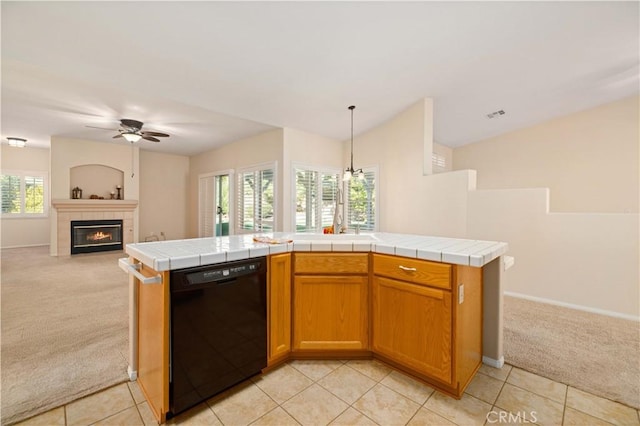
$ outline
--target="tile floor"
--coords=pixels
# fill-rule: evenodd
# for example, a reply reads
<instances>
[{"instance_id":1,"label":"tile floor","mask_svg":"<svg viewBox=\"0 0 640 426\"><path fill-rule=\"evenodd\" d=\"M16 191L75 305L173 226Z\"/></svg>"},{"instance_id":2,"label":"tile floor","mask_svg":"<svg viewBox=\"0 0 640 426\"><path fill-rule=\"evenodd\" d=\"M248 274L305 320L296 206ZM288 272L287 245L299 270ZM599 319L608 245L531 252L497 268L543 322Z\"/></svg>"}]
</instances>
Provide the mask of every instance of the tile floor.
<instances>
[{"instance_id":1,"label":"tile floor","mask_svg":"<svg viewBox=\"0 0 640 426\"><path fill-rule=\"evenodd\" d=\"M253 378L170 420L167 424L204 425L411 425L481 425L504 424L577 425L640 425L640 412L635 409L604 399L510 366L498 369L483 365L460 401L450 398L409 377L373 360L336 361L292 361L265 375ZM157 425L136 383L130 382L115 386L25 421L21 425Z\"/></svg>"}]
</instances>

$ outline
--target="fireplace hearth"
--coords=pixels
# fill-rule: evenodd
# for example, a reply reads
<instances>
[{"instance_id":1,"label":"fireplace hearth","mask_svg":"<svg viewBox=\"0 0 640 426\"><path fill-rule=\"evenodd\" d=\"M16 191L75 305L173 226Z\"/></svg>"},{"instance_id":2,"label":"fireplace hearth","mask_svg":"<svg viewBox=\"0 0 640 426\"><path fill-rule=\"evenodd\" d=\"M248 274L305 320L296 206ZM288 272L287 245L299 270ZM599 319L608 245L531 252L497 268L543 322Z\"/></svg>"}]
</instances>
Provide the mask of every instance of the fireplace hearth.
<instances>
[{"instance_id":1,"label":"fireplace hearth","mask_svg":"<svg viewBox=\"0 0 640 426\"><path fill-rule=\"evenodd\" d=\"M123 220L82 220L80 221L71 221L71 255L75 254L97 252L119 250L123 250L123 234L122 230Z\"/></svg>"}]
</instances>

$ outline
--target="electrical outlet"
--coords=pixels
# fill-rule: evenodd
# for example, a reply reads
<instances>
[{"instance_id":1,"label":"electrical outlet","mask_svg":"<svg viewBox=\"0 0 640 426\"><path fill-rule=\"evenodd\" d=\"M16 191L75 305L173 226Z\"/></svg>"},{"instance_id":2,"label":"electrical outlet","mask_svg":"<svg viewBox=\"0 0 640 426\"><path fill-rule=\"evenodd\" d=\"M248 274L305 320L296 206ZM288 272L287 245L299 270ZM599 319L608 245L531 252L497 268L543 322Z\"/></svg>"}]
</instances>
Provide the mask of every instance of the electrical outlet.
<instances>
[{"instance_id":1,"label":"electrical outlet","mask_svg":"<svg viewBox=\"0 0 640 426\"><path fill-rule=\"evenodd\" d=\"M464 284L459 284L458 289L458 303L461 304L464 302Z\"/></svg>"}]
</instances>

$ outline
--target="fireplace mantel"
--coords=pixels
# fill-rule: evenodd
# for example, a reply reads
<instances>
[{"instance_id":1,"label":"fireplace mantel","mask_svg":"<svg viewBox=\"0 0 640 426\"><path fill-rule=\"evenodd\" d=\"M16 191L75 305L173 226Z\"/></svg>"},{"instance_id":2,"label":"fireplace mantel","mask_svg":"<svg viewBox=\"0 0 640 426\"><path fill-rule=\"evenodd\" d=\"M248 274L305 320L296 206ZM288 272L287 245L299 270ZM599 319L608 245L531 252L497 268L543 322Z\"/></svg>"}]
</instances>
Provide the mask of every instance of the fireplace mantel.
<instances>
[{"instance_id":1,"label":"fireplace mantel","mask_svg":"<svg viewBox=\"0 0 640 426\"><path fill-rule=\"evenodd\" d=\"M50 204L60 212L96 212L119 211L132 211L136 209L138 205L138 200L132 200L89 199L54 199Z\"/></svg>"}]
</instances>

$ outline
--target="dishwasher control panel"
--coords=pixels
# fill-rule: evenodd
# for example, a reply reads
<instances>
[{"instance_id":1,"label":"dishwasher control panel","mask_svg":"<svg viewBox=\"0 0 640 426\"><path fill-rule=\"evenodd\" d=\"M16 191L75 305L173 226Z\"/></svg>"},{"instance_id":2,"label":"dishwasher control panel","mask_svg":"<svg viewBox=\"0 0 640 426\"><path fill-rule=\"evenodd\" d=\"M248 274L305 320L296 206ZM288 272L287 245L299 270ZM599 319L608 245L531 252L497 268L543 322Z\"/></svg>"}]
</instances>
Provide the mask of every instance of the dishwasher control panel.
<instances>
[{"instance_id":1,"label":"dishwasher control panel","mask_svg":"<svg viewBox=\"0 0 640 426\"><path fill-rule=\"evenodd\" d=\"M256 272L260 269L261 263L259 262L254 262L252 263L244 263L238 266L222 267L215 269L208 269L203 271L193 272L186 275L187 283L190 285L195 285L231 279Z\"/></svg>"}]
</instances>

